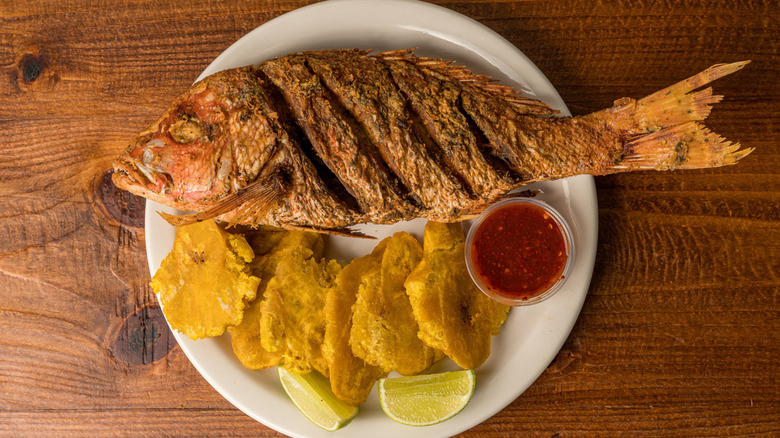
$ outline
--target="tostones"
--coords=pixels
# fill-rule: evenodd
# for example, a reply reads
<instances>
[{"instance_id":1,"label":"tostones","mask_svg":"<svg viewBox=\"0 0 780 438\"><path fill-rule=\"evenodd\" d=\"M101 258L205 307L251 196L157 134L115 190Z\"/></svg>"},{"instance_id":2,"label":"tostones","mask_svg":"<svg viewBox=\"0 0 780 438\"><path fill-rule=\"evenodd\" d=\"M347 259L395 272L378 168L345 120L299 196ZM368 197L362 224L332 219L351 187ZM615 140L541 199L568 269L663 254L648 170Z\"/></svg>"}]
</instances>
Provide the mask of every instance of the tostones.
<instances>
[{"instance_id":1,"label":"tostones","mask_svg":"<svg viewBox=\"0 0 780 438\"><path fill-rule=\"evenodd\" d=\"M413 314L409 298L405 291L404 282L408 275L422 258L422 246L411 234L400 232L393 235L386 244L380 266L367 271L362 276L357 298L353 310L350 343L354 355L361 358L368 363L379 367L386 372L395 371L406 376L419 373L430 367L440 357L439 353L422 342L417 336L418 325Z\"/></svg>"},{"instance_id":2,"label":"tostones","mask_svg":"<svg viewBox=\"0 0 780 438\"><path fill-rule=\"evenodd\" d=\"M272 352L262 346L262 331L261 326L262 304L267 285L283 255L293 253L305 258L312 256L319 258L322 254L323 248L323 238L317 233L297 231L287 231L266 227L246 234L246 238L254 250L256 255L250 266L254 274L262 279L257 292L257 298L249 304L245 311L242 323L236 326L228 328L234 352L244 366L251 369L262 369L277 365L282 361L284 350L279 348Z\"/></svg>"},{"instance_id":3,"label":"tostones","mask_svg":"<svg viewBox=\"0 0 780 438\"><path fill-rule=\"evenodd\" d=\"M159 297L165 316L172 328L193 339L222 335L227 327L241 323L247 302L255 298L260 279L250 273L249 263L254 259L253 250L243 237L227 233L212 220L209 220L177 228L172 252L162 262L150 284Z\"/></svg>"},{"instance_id":4,"label":"tostones","mask_svg":"<svg viewBox=\"0 0 780 438\"><path fill-rule=\"evenodd\" d=\"M316 370L328 376L328 364L322 353L322 345L325 333L325 319L324 310L326 295L342 267L335 261L322 260L317 263L310 248L297 247L280 255L274 274L267 284L260 307L261 344L268 352L281 352L285 368L301 374Z\"/></svg>"},{"instance_id":5,"label":"tostones","mask_svg":"<svg viewBox=\"0 0 780 438\"><path fill-rule=\"evenodd\" d=\"M490 355L491 336L496 334L507 317L509 307L493 300L480 291L468 274L465 261L465 238L461 225L457 223L446 224L428 221L424 233L424 254L421 262L406 279L405 285L416 320L420 328L420 338L428 345L442 351L461 367L467 369L478 368Z\"/></svg>"},{"instance_id":6,"label":"tostones","mask_svg":"<svg viewBox=\"0 0 780 438\"><path fill-rule=\"evenodd\" d=\"M378 379L387 375L381 368L366 363L361 359L353 355L349 342L352 323L352 309L357 299L358 289L365 273L374 270L379 270L387 240L383 240L370 254L355 259L342 269L336 278L334 286L329 290L326 298L325 309L326 328L323 346L323 354L328 362L331 387L336 397L345 403L355 406L364 402Z\"/></svg>"}]
</instances>

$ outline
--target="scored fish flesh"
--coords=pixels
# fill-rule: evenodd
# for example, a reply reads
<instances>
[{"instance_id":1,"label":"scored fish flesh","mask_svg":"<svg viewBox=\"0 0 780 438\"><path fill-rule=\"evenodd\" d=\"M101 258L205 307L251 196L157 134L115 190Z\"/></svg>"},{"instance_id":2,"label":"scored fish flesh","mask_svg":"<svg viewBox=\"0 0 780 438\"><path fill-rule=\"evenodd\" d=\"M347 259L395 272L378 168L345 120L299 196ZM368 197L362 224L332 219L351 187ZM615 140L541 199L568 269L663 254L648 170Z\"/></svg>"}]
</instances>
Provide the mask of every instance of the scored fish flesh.
<instances>
[{"instance_id":1,"label":"scored fish flesh","mask_svg":"<svg viewBox=\"0 0 780 438\"><path fill-rule=\"evenodd\" d=\"M540 101L521 96L517 91L444 60L417 57L409 50L375 53L356 49L300 52L245 67L226 70L207 77L176 98L164 115L136 138L114 163L113 182L120 188L169 206L194 213L178 216L161 213L171 224L180 225L214 217L232 224L266 225L358 236L348 227L362 223L388 224L420 217L448 223L472 217L512 190L534 182L583 174L598 175L645 169L665 170L715 167L733 164L751 152L714 134L700 123L723 96L713 95L711 88L695 91L711 81L741 69L749 61L716 65L690 78L641 99L621 98L610 108L579 117L551 117L556 112Z\"/></svg>"}]
</instances>

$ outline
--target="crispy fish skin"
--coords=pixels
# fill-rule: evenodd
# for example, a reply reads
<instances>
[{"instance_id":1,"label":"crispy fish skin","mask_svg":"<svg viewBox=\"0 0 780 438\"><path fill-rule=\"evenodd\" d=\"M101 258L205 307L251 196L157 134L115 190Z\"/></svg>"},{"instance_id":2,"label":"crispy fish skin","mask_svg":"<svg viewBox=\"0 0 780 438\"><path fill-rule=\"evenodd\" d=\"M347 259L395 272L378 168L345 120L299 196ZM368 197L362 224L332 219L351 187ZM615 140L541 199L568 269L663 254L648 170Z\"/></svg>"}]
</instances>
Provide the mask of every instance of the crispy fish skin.
<instances>
[{"instance_id":1,"label":"crispy fish skin","mask_svg":"<svg viewBox=\"0 0 780 438\"><path fill-rule=\"evenodd\" d=\"M273 152L264 162L256 181L261 181L269 176L281 174L288 180L285 196L280 196L277 202L272 209L264 209L250 200L231 211L221 215L219 219L232 223L241 223L255 226L262 224L288 228L310 227L315 223L317 228L337 229L361 220L362 214L353 208L333 189L334 185L324 180L308 156L304 153L301 141L294 133L296 127L291 115L286 110L279 92L270 81L254 70L256 86L252 88L249 101L246 105L249 109L238 117L240 121L246 119L246 124L251 124L254 119L262 124L263 130L256 137L267 140L273 139ZM254 143L247 141L244 149L236 149L238 174L242 173L242 156L251 154ZM240 133L247 129L243 127L234 129ZM240 96L248 96L245 92ZM230 127L242 125L236 124Z\"/></svg>"},{"instance_id":2,"label":"crispy fish skin","mask_svg":"<svg viewBox=\"0 0 780 438\"><path fill-rule=\"evenodd\" d=\"M518 184L509 175L503 174L491 165L478 148L477 138L470 128L468 121L459 108L460 94L467 92L456 82L442 80L433 75L427 74L411 62L388 62L387 66L391 73L393 80L401 90L439 148L445 161L455 172L469 189L471 194L485 200L490 200L514 188Z\"/></svg>"},{"instance_id":3,"label":"crispy fish skin","mask_svg":"<svg viewBox=\"0 0 780 438\"><path fill-rule=\"evenodd\" d=\"M376 149L368 141L361 127L355 125L340 104L335 102L319 76L310 70L310 56L300 55L277 59L263 63L260 68L281 90L296 119L317 153L355 199L365 215L375 221L384 222L412 214L414 207L403 199L404 195Z\"/></svg>"},{"instance_id":4,"label":"crispy fish skin","mask_svg":"<svg viewBox=\"0 0 780 438\"><path fill-rule=\"evenodd\" d=\"M322 348L324 356L328 362L332 389L337 398L350 405L357 406L365 401L377 380L388 374L380 368L369 364L354 355L349 342L352 325L352 310L357 298L358 292L364 273L380 269L383 254L388 240L383 240L370 254L353 260L341 270L327 296L325 306L326 331Z\"/></svg>"},{"instance_id":5,"label":"crispy fish skin","mask_svg":"<svg viewBox=\"0 0 780 438\"><path fill-rule=\"evenodd\" d=\"M387 164L424 208L425 216L429 218L450 218L471 205L468 194L455 176L443 165L442 160L432 153L436 148L426 142L422 134L425 128L408 110L404 97L394 85L390 73L382 62L359 52L351 51L325 51L308 54L311 64L343 105L365 129Z\"/></svg>"},{"instance_id":6,"label":"crispy fish skin","mask_svg":"<svg viewBox=\"0 0 780 438\"><path fill-rule=\"evenodd\" d=\"M489 147L494 155L501 157L509 163L511 169L527 183L580 174L599 174L604 172L616 162L620 162L624 151L621 146L624 141L611 135L599 125L603 121L595 119L566 119L562 118L544 119L517 114L513 108L487 104L484 100L472 95L464 94L462 98L464 109L480 128L489 141ZM577 147L570 150L561 150L548 142L554 139L550 136L565 136ZM510 120L514 123L505 123Z\"/></svg>"},{"instance_id":7,"label":"crispy fish skin","mask_svg":"<svg viewBox=\"0 0 780 438\"><path fill-rule=\"evenodd\" d=\"M422 247L414 237L405 232L397 232L387 241L380 266L369 270L363 274L352 316L352 325L350 333L350 343L354 355L386 372L395 371L403 375L417 374L425 370L441 357L440 353L424 344L417 336L418 328L403 282L422 257Z\"/></svg>"},{"instance_id":8,"label":"crispy fish skin","mask_svg":"<svg viewBox=\"0 0 780 438\"><path fill-rule=\"evenodd\" d=\"M355 49L303 52L217 73L190 87L153 126L142 132L115 162L113 180L118 187L180 210L195 210L197 214L164 217L176 226L215 217L232 224L267 225L350 235L349 226L367 222L390 223L421 217L440 222L455 222L479 213L509 190L534 182L583 174L599 175L645 169L663 170L707 168L734 164L751 152L712 133L701 123L722 96L713 95L711 87L697 90L712 81L742 69L748 62L715 65L694 76L641 99L621 98L609 108L579 117L547 117L554 112L541 103L447 61L417 57L407 50L374 54Z\"/></svg>"},{"instance_id":9,"label":"crispy fish skin","mask_svg":"<svg viewBox=\"0 0 780 438\"><path fill-rule=\"evenodd\" d=\"M467 272L464 255L465 237L460 224L427 222L424 234L424 254L422 260L409 275L404 284L417 322L420 329L418 336L430 347L440 350L463 369L476 369L490 356L491 337L497 333L507 316L510 307L499 303L484 295L474 284Z\"/></svg>"}]
</instances>

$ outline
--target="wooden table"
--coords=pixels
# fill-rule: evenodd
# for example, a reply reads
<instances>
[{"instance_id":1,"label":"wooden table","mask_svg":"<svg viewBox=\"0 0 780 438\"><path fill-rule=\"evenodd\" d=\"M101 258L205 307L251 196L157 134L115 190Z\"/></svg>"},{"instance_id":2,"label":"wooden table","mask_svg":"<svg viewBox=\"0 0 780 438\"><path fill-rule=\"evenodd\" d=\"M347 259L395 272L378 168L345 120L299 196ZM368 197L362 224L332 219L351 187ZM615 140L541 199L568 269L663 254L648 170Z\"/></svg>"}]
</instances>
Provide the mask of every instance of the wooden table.
<instances>
[{"instance_id":1,"label":"wooden table","mask_svg":"<svg viewBox=\"0 0 780 438\"><path fill-rule=\"evenodd\" d=\"M537 382L504 410L461 436L468 437L539 436L778 436L780 432L780 218L780 85L780 8L776 2L713 0L696 2L672 2L436 0L440 4L488 25L519 48L546 74L576 116L600 109L621 96L641 97L715 63L752 59L747 69L715 83L716 92L727 96L707 121L716 132L757 150L735 166L711 170L627 174L597 178L600 228L595 272L583 312L563 349ZM0 5L0 436L280 436L229 405L195 370L170 335L151 292L144 248L143 200L116 191L107 178L112 161L136 133L155 120L173 98L233 41L270 19L311 2L290 0L169 2L145 0L107 2L34 0Z\"/></svg>"}]
</instances>

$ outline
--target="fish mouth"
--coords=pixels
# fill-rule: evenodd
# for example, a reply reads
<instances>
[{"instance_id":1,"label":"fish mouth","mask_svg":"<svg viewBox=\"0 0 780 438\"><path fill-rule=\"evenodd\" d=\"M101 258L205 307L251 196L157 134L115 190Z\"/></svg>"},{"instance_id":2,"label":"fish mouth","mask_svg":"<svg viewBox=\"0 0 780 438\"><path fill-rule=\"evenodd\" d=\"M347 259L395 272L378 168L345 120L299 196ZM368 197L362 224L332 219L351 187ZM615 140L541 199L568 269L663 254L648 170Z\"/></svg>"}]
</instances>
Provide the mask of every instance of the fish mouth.
<instances>
[{"instance_id":1,"label":"fish mouth","mask_svg":"<svg viewBox=\"0 0 780 438\"><path fill-rule=\"evenodd\" d=\"M166 195L170 190L169 179L168 175L157 171L141 163L127 160L121 158L114 163L112 179L113 183L119 188L130 192L136 195L151 199L157 202L165 203L166 199Z\"/></svg>"}]
</instances>

